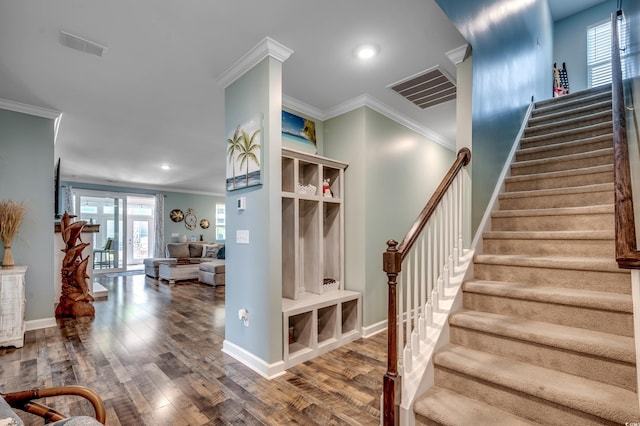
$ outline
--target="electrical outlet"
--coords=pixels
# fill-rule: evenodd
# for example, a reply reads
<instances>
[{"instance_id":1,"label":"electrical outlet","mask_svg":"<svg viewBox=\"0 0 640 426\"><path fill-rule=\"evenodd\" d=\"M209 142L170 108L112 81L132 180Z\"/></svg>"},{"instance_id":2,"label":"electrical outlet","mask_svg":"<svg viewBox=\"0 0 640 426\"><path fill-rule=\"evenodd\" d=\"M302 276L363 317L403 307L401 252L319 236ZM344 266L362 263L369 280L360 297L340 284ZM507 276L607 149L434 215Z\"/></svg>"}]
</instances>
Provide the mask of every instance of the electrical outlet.
<instances>
[{"instance_id":1,"label":"electrical outlet","mask_svg":"<svg viewBox=\"0 0 640 426\"><path fill-rule=\"evenodd\" d=\"M242 321L242 322L245 327L249 327L249 313L247 309L241 308L240 310L239 308L238 314L239 320Z\"/></svg>"}]
</instances>

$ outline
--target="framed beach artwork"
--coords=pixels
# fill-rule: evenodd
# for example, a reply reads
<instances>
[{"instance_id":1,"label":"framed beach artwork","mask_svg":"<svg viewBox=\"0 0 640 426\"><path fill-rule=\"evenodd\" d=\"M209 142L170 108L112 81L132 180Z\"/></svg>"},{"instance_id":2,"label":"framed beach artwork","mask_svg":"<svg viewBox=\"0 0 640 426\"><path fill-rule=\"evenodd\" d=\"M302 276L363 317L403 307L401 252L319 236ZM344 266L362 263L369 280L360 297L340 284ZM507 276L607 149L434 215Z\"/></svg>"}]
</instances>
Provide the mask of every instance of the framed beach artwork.
<instances>
[{"instance_id":1,"label":"framed beach artwork","mask_svg":"<svg viewBox=\"0 0 640 426\"><path fill-rule=\"evenodd\" d=\"M262 184L262 160L261 147L262 131L260 118L257 117L249 121L238 125L228 136L226 143L227 162L226 171L226 191L233 191L238 189L250 187Z\"/></svg>"},{"instance_id":2,"label":"framed beach artwork","mask_svg":"<svg viewBox=\"0 0 640 426\"><path fill-rule=\"evenodd\" d=\"M315 128L315 122L296 115L283 110L282 113L282 133L283 145L287 145L292 148L301 150L315 154L317 153L316 135Z\"/></svg>"}]
</instances>

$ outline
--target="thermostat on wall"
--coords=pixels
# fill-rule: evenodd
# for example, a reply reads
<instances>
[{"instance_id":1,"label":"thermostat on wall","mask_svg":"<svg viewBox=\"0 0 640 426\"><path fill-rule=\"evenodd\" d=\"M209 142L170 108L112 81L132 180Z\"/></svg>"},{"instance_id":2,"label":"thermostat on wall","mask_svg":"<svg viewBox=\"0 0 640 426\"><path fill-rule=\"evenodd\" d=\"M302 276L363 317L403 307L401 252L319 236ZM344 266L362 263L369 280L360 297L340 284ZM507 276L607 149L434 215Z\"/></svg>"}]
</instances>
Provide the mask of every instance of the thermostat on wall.
<instances>
[{"instance_id":1,"label":"thermostat on wall","mask_svg":"<svg viewBox=\"0 0 640 426\"><path fill-rule=\"evenodd\" d=\"M237 210L245 210L246 208L246 197L239 197L237 200Z\"/></svg>"}]
</instances>

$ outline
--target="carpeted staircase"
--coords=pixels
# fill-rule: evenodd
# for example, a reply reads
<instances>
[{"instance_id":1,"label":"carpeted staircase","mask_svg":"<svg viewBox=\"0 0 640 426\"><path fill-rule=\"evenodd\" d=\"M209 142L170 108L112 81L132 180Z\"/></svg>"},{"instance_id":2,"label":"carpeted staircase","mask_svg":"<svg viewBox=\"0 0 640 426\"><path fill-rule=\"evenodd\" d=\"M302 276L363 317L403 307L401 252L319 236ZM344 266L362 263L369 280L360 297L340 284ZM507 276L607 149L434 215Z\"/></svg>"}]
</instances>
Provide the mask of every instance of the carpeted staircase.
<instances>
[{"instance_id":1,"label":"carpeted staircase","mask_svg":"<svg viewBox=\"0 0 640 426\"><path fill-rule=\"evenodd\" d=\"M450 316L451 342L434 356L435 385L415 403L416 424L468 425L572 424L587 425L615 424L639 421L630 273L616 266L614 251L613 158L610 89L605 87L537 103L529 121L503 192L499 197L499 210L492 215L492 230L483 235L483 253L474 258L474 279L463 284L463 310Z\"/></svg>"}]
</instances>

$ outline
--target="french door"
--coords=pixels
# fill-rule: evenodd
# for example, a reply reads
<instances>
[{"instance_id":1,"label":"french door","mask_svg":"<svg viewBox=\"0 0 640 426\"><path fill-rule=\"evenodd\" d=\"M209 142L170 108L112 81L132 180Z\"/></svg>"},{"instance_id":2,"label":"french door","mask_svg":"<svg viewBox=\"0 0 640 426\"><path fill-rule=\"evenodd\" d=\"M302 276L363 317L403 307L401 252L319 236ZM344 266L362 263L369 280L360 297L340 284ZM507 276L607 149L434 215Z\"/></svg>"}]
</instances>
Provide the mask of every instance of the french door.
<instances>
[{"instance_id":1,"label":"french door","mask_svg":"<svg viewBox=\"0 0 640 426\"><path fill-rule=\"evenodd\" d=\"M126 210L126 198L114 195L108 195L103 192L77 190L75 198L75 209L78 220L82 220L100 225L99 232L90 234L94 252L92 262L94 273L126 271L126 264L123 260L124 250L123 242L125 236L124 221L124 214Z\"/></svg>"},{"instance_id":2,"label":"french door","mask_svg":"<svg viewBox=\"0 0 640 426\"><path fill-rule=\"evenodd\" d=\"M108 272L121 272L127 270L127 265L140 265L144 258L152 257L154 250L154 219L155 201L153 196L142 196L77 189L74 193L75 212L79 220L84 220L90 223L99 224L99 232L90 234L91 241L84 241L92 243L94 253L91 261L96 274Z\"/></svg>"}]
</instances>

